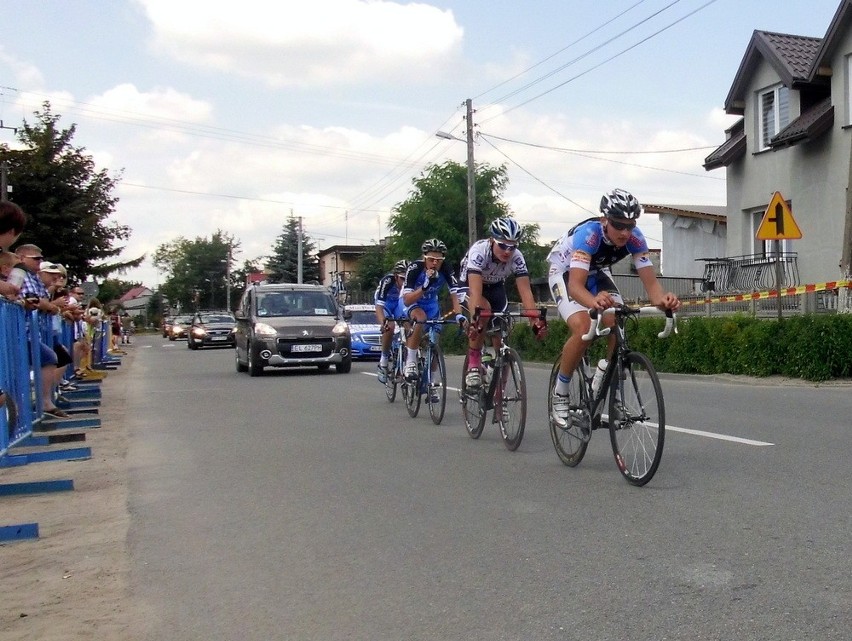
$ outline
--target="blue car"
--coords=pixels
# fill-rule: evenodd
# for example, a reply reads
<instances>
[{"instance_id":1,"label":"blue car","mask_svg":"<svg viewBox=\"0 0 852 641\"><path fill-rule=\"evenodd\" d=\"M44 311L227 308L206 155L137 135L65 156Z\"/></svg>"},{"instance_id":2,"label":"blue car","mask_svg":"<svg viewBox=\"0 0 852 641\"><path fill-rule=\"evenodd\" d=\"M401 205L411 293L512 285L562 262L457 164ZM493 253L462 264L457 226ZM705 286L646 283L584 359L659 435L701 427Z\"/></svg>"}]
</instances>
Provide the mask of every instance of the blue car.
<instances>
[{"instance_id":1,"label":"blue car","mask_svg":"<svg viewBox=\"0 0 852 641\"><path fill-rule=\"evenodd\" d=\"M377 323L374 305L360 304L354 304L345 306L347 322L350 327L352 358L357 359L378 359L381 354L381 326Z\"/></svg>"}]
</instances>

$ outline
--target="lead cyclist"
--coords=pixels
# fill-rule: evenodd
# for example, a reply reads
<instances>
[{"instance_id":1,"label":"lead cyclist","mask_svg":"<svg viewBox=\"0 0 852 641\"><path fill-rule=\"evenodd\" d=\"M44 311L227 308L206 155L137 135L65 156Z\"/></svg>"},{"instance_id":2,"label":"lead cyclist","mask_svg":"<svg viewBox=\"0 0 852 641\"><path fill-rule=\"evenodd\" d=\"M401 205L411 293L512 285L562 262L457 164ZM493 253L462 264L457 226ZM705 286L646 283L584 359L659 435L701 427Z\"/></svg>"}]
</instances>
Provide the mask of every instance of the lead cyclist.
<instances>
[{"instance_id":1,"label":"lead cyclist","mask_svg":"<svg viewBox=\"0 0 852 641\"><path fill-rule=\"evenodd\" d=\"M568 423L570 377L578 366L588 345L581 337L590 329L591 321L587 311L594 309L601 311L624 303L612 278L611 266L628 255L632 256L634 266L652 305L662 310L676 311L681 305L675 293L664 291L655 274L646 240L636 223L644 209L632 194L622 189L615 189L603 195L600 204L600 217L586 220L573 227L558 240L547 257L550 266L548 278L551 294L561 318L567 322L570 334L562 349L559 371L554 390L551 419L564 428ZM607 357L611 357L615 344L615 335L609 337ZM606 319L606 325L612 325L612 319Z\"/></svg>"}]
</instances>

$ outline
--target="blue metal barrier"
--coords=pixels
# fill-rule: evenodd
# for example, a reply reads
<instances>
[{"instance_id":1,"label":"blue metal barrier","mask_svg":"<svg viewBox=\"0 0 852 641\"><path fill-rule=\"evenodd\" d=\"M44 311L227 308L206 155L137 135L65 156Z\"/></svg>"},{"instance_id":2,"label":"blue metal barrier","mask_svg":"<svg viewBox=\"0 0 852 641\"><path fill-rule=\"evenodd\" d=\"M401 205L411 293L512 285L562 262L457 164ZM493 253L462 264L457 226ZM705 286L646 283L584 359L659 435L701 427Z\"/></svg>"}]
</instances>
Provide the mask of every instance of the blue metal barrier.
<instances>
[{"instance_id":1,"label":"blue metal barrier","mask_svg":"<svg viewBox=\"0 0 852 641\"><path fill-rule=\"evenodd\" d=\"M34 418L33 407L34 403L33 388L38 391L38 385L32 386L30 375L30 362L32 351L32 341L27 341L27 315L21 306L5 300L0 300L0 377L0 386L5 394L5 402L0 411L0 457L4 456L9 448L31 435ZM35 349L35 362L40 363L40 353Z\"/></svg>"}]
</instances>

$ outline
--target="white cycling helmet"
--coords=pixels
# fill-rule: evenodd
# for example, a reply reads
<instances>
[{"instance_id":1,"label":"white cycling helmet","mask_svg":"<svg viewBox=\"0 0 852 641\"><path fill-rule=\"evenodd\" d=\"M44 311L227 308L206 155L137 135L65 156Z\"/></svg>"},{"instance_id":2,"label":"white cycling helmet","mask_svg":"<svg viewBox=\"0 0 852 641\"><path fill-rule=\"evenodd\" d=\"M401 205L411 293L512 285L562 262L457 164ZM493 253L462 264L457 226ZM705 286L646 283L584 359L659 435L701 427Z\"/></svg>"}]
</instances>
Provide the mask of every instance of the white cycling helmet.
<instances>
[{"instance_id":1,"label":"white cycling helmet","mask_svg":"<svg viewBox=\"0 0 852 641\"><path fill-rule=\"evenodd\" d=\"M490 235L496 239L502 239L517 242L521 239L522 230L519 224L511 218L498 218L493 221L490 226Z\"/></svg>"}]
</instances>

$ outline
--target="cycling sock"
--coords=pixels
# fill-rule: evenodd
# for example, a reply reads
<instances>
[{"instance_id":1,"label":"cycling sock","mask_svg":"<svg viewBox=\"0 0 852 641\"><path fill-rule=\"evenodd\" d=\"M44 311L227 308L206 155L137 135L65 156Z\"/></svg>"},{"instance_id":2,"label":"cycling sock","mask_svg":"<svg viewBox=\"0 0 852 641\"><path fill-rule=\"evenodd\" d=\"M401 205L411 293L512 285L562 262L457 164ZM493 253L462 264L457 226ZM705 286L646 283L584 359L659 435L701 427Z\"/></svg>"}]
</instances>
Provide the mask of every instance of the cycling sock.
<instances>
[{"instance_id":1,"label":"cycling sock","mask_svg":"<svg viewBox=\"0 0 852 641\"><path fill-rule=\"evenodd\" d=\"M477 349L469 349L468 354L468 367L472 369L473 368L479 368L481 365L481 350Z\"/></svg>"},{"instance_id":2,"label":"cycling sock","mask_svg":"<svg viewBox=\"0 0 852 641\"><path fill-rule=\"evenodd\" d=\"M379 363L380 366L386 367L388 363L389 359L389 355L387 353L383 352L381 355Z\"/></svg>"},{"instance_id":3,"label":"cycling sock","mask_svg":"<svg viewBox=\"0 0 852 641\"><path fill-rule=\"evenodd\" d=\"M408 349L406 356L406 364L415 364L417 360L418 353L416 349Z\"/></svg>"},{"instance_id":4,"label":"cycling sock","mask_svg":"<svg viewBox=\"0 0 852 641\"><path fill-rule=\"evenodd\" d=\"M557 394L564 395L568 395L570 382L570 377L566 376L560 372L557 377L556 384L554 390Z\"/></svg>"}]
</instances>

